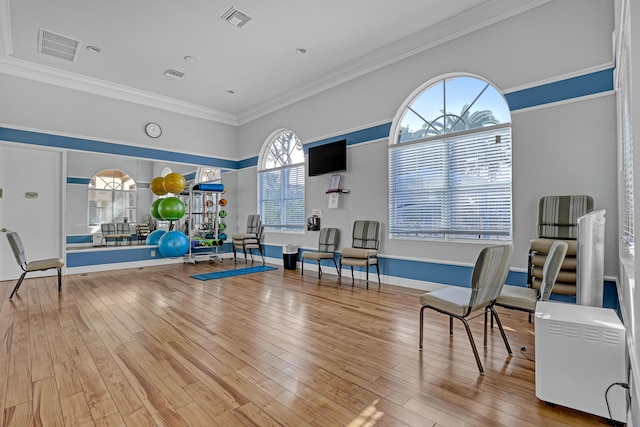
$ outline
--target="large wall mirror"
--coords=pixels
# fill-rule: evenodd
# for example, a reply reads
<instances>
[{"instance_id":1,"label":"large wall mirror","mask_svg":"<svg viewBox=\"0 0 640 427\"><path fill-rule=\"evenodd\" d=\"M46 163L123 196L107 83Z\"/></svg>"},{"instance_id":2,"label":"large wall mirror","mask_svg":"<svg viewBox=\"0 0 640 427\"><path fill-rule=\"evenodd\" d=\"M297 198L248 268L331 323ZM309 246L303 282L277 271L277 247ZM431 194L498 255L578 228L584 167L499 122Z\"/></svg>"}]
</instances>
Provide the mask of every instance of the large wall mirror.
<instances>
[{"instance_id":1,"label":"large wall mirror","mask_svg":"<svg viewBox=\"0 0 640 427\"><path fill-rule=\"evenodd\" d=\"M182 174L190 185L197 182L224 180L218 168L133 158L121 156L70 151L67 155L66 208L67 248L91 247L93 242L91 236L100 230L101 223L110 222L129 222L135 231L136 224L148 222L152 202L158 197L150 191L150 183L154 177L164 176L168 173L175 172ZM156 224L160 227L169 226L160 221Z\"/></svg>"}]
</instances>

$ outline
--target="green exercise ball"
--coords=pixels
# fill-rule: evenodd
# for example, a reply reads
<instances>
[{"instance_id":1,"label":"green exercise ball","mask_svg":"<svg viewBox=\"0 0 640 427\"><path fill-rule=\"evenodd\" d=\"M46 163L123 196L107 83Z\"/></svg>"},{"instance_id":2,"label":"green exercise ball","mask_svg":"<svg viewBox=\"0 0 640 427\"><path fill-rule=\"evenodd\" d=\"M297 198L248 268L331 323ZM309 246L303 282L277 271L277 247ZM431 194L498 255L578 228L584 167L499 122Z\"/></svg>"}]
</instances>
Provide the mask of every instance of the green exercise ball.
<instances>
[{"instance_id":1,"label":"green exercise ball","mask_svg":"<svg viewBox=\"0 0 640 427\"><path fill-rule=\"evenodd\" d=\"M179 219L183 217L185 212L185 205L179 198L175 197L168 197L161 200L158 206L158 212L162 219L169 221L174 221Z\"/></svg>"},{"instance_id":2,"label":"green exercise ball","mask_svg":"<svg viewBox=\"0 0 640 427\"><path fill-rule=\"evenodd\" d=\"M159 203L164 199L156 199L152 204L150 210L150 212L153 218L160 220L162 220L163 219L159 212L158 213L158 209Z\"/></svg>"}]
</instances>

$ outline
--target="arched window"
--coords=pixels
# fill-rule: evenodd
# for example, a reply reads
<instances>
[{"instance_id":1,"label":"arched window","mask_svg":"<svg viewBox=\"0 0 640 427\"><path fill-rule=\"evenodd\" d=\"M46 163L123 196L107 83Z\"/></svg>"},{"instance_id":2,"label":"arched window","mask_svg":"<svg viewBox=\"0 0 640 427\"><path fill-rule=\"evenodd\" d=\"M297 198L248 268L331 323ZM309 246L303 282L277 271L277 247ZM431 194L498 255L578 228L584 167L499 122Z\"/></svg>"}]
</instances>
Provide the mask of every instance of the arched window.
<instances>
[{"instance_id":1,"label":"arched window","mask_svg":"<svg viewBox=\"0 0 640 427\"><path fill-rule=\"evenodd\" d=\"M305 223L305 208L304 204L305 180L304 154L301 141L292 130L281 130L276 132L266 141L260 156L258 171L258 195L259 213L266 230L303 232Z\"/></svg>"},{"instance_id":2,"label":"arched window","mask_svg":"<svg viewBox=\"0 0 640 427\"><path fill-rule=\"evenodd\" d=\"M210 182L214 182L219 183L221 179L221 174L219 168L214 168L205 166L201 166L197 168L196 179L196 183Z\"/></svg>"},{"instance_id":3,"label":"arched window","mask_svg":"<svg viewBox=\"0 0 640 427\"><path fill-rule=\"evenodd\" d=\"M137 189L135 181L127 174L123 171L110 169L101 171L94 175L90 181L88 187L88 212L89 225L93 226L105 223L112 223L129 221L135 224L136 220L137 196Z\"/></svg>"},{"instance_id":4,"label":"arched window","mask_svg":"<svg viewBox=\"0 0 640 427\"><path fill-rule=\"evenodd\" d=\"M502 94L488 82L472 76L456 76L437 80L426 84L407 99L393 123L389 149L390 234L392 238L490 239L510 240L512 227L511 129L509 108Z\"/></svg>"}]
</instances>

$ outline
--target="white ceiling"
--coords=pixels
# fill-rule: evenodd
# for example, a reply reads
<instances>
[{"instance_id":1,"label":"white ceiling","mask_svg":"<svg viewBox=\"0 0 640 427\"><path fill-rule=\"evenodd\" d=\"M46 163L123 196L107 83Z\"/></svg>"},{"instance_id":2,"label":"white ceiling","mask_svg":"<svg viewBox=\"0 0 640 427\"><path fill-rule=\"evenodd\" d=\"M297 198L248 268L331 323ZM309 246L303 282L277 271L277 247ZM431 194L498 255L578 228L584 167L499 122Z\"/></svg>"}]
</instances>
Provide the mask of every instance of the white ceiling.
<instances>
[{"instance_id":1,"label":"white ceiling","mask_svg":"<svg viewBox=\"0 0 640 427\"><path fill-rule=\"evenodd\" d=\"M535 7L550 0L278 0L134 0L0 0L0 72L12 74L232 124L241 124L288 104L449 40ZM41 28L81 42L74 62L39 53L38 38ZM239 29L220 18L232 6L251 17L250 21ZM182 72L186 75L179 80L162 75L168 67ZM98 46L102 53L91 53L86 46ZM185 55L197 58L195 64L184 61ZM297 48L307 49L305 54L296 53Z\"/></svg>"}]
</instances>

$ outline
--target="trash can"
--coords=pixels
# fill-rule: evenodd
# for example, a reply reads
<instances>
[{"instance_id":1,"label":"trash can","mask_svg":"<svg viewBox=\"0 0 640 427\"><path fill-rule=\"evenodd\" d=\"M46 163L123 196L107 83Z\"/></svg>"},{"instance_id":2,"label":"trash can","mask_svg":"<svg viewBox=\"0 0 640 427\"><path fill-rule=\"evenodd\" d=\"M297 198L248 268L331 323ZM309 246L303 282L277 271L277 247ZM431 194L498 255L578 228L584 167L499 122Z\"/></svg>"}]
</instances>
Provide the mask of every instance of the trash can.
<instances>
[{"instance_id":1,"label":"trash can","mask_svg":"<svg viewBox=\"0 0 640 427\"><path fill-rule=\"evenodd\" d=\"M283 263L284 269L291 270L296 270L297 266L298 246L294 245L284 245L282 250L283 254Z\"/></svg>"}]
</instances>

